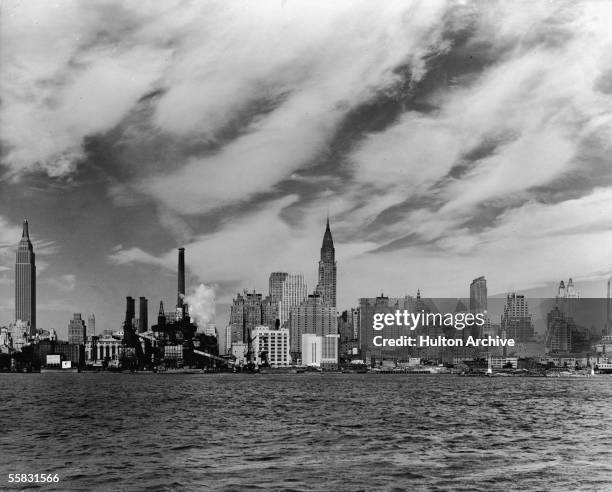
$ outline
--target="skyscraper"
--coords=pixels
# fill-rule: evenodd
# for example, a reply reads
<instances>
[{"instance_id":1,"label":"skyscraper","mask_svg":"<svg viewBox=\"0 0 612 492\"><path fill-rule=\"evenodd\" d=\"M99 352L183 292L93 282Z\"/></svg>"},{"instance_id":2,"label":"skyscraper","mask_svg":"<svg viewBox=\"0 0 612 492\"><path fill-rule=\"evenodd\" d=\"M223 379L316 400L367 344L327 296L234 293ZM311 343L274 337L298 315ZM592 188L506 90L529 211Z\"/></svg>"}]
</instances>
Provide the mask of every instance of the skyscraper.
<instances>
[{"instance_id":1,"label":"skyscraper","mask_svg":"<svg viewBox=\"0 0 612 492\"><path fill-rule=\"evenodd\" d=\"M86 326L84 321L82 318L81 313L73 313L73 319L69 321L68 332L68 342L74 344L84 344L86 340Z\"/></svg>"},{"instance_id":2,"label":"skyscraper","mask_svg":"<svg viewBox=\"0 0 612 492\"><path fill-rule=\"evenodd\" d=\"M531 314L529 313L527 300L524 295L519 295L513 293L507 295L506 302L501 319L501 330L507 336L505 337L514 339L518 342L523 342L530 341L534 335L534 327Z\"/></svg>"},{"instance_id":3,"label":"skyscraper","mask_svg":"<svg viewBox=\"0 0 612 492\"><path fill-rule=\"evenodd\" d=\"M318 284L315 291L320 295L324 303L330 306L336 307L337 275L337 264L335 258L335 250L328 217L321 249L321 254L318 269Z\"/></svg>"},{"instance_id":4,"label":"skyscraper","mask_svg":"<svg viewBox=\"0 0 612 492\"><path fill-rule=\"evenodd\" d=\"M487 286L485 277L481 276L473 280L470 286L470 292L469 309L470 313L474 314L485 313L487 320L489 315L486 315L488 305L487 302ZM475 325L468 329L464 329L462 335L467 336L479 337L483 335L482 327Z\"/></svg>"},{"instance_id":5,"label":"skyscraper","mask_svg":"<svg viewBox=\"0 0 612 492\"><path fill-rule=\"evenodd\" d=\"M282 298L282 292L283 284L285 280L289 274L285 272L274 272L270 274L269 281L269 295L272 301L276 303L280 302Z\"/></svg>"},{"instance_id":6,"label":"skyscraper","mask_svg":"<svg viewBox=\"0 0 612 492\"><path fill-rule=\"evenodd\" d=\"M301 346L302 334L307 333L312 333L322 336L330 334L337 334L337 317L335 307L328 304L324 303L320 295L316 294L312 294L299 305L295 306L291 309L289 320L290 340L292 357L296 360L301 357Z\"/></svg>"},{"instance_id":7,"label":"skyscraper","mask_svg":"<svg viewBox=\"0 0 612 492\"><path fill-rule=\"evenodd\" d=\"M35 256L32 244L29 237L28 222L26 218L23 223L23 228L22 237L19 244L16 256L15 277L15 321L21 321L29 323L29 331L30 335L36 334L36 277Z\"/></svg>"},{"instance_id":8,"label":"skyscraper","mask_svg":"<svg viewBox=\"0 0 612 492\"><path fill-rule=\"evenodd\" d=\"M280 326L282 327L288 322L290 313L292 308L301 304L308 297L307 287L304 278L302 274L292 274L287 275L282 284L281 289L281 298L279 302L278 315L280 322Z\"/></svg>"},{"instance_id":9,"label":"skyscraper","mask_svg":"<svg viewBox=\"0 0 612 492\"><path fill-rule=\"evenodd\" d=\"M547 328L545 338L546 349L548 353L557 354L569 354L572 349L572 336L573 320L566 318L564 312L557 306L547 314Z\"/></svg>"},{"instance_id":10,"label":"skyscraper","mask_svg":"<svg viewBox=\"0 0 612 492\"><path fill-rule=\"evenodd\" d=\"M470 286L470 312L475 314L480 313L487 311L487 286L485 277L481 276L473 280Z\"/></svg>"}]
</instances>

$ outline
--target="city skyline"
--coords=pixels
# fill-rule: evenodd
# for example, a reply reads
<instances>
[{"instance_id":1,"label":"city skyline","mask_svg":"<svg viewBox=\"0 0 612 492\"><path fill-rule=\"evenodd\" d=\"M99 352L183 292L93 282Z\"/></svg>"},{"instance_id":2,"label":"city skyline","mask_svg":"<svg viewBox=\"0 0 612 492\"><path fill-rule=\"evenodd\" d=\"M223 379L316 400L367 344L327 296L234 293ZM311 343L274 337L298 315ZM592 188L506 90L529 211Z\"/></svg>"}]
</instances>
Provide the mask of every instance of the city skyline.
<instances>
[{"instance_id":1,"label":"city skyline","mask_svg":"<svg viewBox=\"0 0 612 492\"><path fill-rule=\"evenodd\" d=\"M358 298L384 291L399 296L421 289L426 295L466 297L468 281L485 274L492 295L515 291L549 294L560 278L574 277L585 297L603 296L612 261L612 236L605 211L612 205L612 176L608 170L610 123L609 4L588 2L515 4L458 2L389 2L384 8L359 2L309 6L298 1L239 7L217 2L152 5L146 16L136 3L35 2L3 4L12 13L1 18L3 108L0 114L0 325L13 321L14 257L24 215L34 226L40 327L64 330L73 313L95 313L100 330L122 322L122 299L128 295L150 299L150 311L160 298L171 308L176 287L176 247L185 247L189 257L187 296L202 283L217 290L219 327L234 294L246 288L264 291L270 271L303 271L308 286L318 283L314 268L324 216L330 214L338 257L338 310L354 307ZM41 16L48 28L39 30Z\"/></svg>"}]
</instances>

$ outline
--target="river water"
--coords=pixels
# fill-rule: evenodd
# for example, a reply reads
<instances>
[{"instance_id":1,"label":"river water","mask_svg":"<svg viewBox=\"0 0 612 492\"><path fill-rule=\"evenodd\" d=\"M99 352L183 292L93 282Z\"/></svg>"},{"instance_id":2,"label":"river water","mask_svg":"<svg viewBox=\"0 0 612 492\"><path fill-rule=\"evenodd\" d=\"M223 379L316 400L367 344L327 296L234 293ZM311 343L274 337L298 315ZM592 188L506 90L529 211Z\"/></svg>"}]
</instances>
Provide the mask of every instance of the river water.
<instances>
[{"instance_id":1,"label":"river water","mask_svg":"<svg viewBox=\"0 0 612 492\"><path fill-rule=\"evenodd\" d=\"M290 375L162 375L101 373L97 374L0 374L0 490L24 488L7 483L9 473L58 473L59 483L27 486L33 490L379 490L551 490L612 490L612 377L564 379L552 378L464 378L452 376L294 374Z\"/></svg>"}]
</instances>

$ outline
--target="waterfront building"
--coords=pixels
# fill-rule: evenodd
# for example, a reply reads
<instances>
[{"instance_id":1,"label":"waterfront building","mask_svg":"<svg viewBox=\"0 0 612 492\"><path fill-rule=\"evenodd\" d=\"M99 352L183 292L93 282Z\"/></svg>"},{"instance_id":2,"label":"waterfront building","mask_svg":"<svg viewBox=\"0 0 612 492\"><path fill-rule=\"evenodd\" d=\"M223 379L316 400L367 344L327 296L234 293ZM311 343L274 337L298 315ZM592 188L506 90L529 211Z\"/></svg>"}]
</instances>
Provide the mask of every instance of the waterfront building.
<instances>
[{"instance_id":1,"label":"waterfront building","mask_svg":"<svg viewBox=\"0 0 612 492\"><path fill-rule=\"evenodd\" d=\"M336 369L339 361L339 344L340 334L328 334L322 337L322 344L321 365L327 367Z\"/></svg>"},{"instance_id":2,"label":"waterfront building","mask_svg":"<svg viewBox=\"0 0 612 492\"><path fill-rule=\"evenodd\" d=\"M602 355L606 357L612 357L612 335L605 335L593 345L593 349L598 355Z\"/></svg>"},{"instance_id":3,"label":"waterfront building","mask_svg":"<svg viewBox=\"0 0 612 492\"><path fill-rule=\"evenodd\" d=\"M301 335L301 364L307 366L320 366L322 358L322 338L313 333L305 333Z\"/></svg>"},{"instance_id":4,"label":"waterfront building","mask_svg":"<svg viewBox=\"0 0 612 492\"><path fill-rule=\"evenodd\" d=\"M337 263L335 259L335 250L328 217L320 254L320 259L318 267L318 283L315 291L320 295L324 303L331 306L336 307L337 277Z\"/></svg>"},{"instance_id":5,"label":"waterfront building","mask_svg":"<svg viewBox=\"0 0 612 492\"><path fill-rule=\"evenodd\" d=\"M304 333L301 338L301 361L302 365L311 366L322 367L330 369L336 369L338 365L338 356L339 334L329 334L322 336L310 333Z\"/></svg>"},{"instance_id":6,"label":"waterfront building","mask_svg":"<svg viewBox=\"0 0 612 492\"><path fill-rule=\"evenodd\" d=\"M86 338L86 326L84 321L81 316L81 313L74 313L72 320L70 320L68 327L68 342L74 344L85 344Z\"/></svg>"},{"instance_id":7,"label":"waterfront building","mask_svg":"<svg viewBox=\"0 0 612 492\"><path fill-rule=\"evenodd\" d=\"M373 325L374 315L394 313L398 310L403 311L416 312L420 309L426 307L418 291L416 299L410 296L406 296L402 298L390 298L383 293L375 298L359 298L359 327L359 346L362 356L366 360L374 358L380 359L384 358L406 360L411 355L420 355L417 348L409 347L378 347L374 345L374 337L379 336L396 339L402 336L412 336L417 330L411 331L409 327L393 325L384 327L380 330L374 330ZM419 329L419 334L424 334Z\"/></svg>"},{"instance_id":8,"label":"waterfront building","mask_svg":"<svg viewBox=\"0 0 612 492\"><path fill-rule=\"evenodd\" d=\"M47 355L56 355L58 354L62 356L62 360L71 361L74 366L82 366L85 361L85 348L83 344L76 344L64 341L42 340L35 346L38 352L38 359L41 365L46 365Z\"/></svg>"},{"instance_id":9,"label":"waterfront building","mask_svg":"<svg viewBox=\"0 0 612 492\"><path fill-rule=\"evenodd\" d=\"M289 366L291 362L289 339L289 329L281 329L275 330L271 329L267 326L256 326L253 331L252 349L254 356L254 362L261 365L266 363L272 367L282 367Z\"/></svg>"},{"instance_id":10,"label":"waterfront building","mask_svg":"<svg viewBox=\"0 0 612 492\"><path fill-rule=\"evenodd\" d=\"M325 303L320 295L316 294L308 295L308 298L299 305L292 308L290 313L289 324L291 348L292 357L299 358L302 351L301 343L303 334L309 333L321 336L337 333L337 315L335 307Z\"/></svg>"},{"instance_id":11,"label":"waterfront building","mask_svg":"<svg viewBox=\"0 0 612 492\"><path fill-rule=\"evenodd\" d=\"M22 237L19 243L16 255L15 274L15 322L20 321L29 324L28 333L29 336L34 336L36 332L36 274L35 255L29 235L29 228L27 218L23 223Z\"/></svg>"},{"instance_id":12,"label":"waterfront building","mask_svg":"<svg viewBox=\"0 0 612 492\"><path fill-rule=\"evenodd\" d=\"M507 295L504 311L501 317L501 328L502 334L505 334L505 338L511 338L518 342L524 342L531 341L534 336L534 327L531 314L529 312L527 300L524 295L520 295L513 293Z\"/></svg>"}]
</instances>

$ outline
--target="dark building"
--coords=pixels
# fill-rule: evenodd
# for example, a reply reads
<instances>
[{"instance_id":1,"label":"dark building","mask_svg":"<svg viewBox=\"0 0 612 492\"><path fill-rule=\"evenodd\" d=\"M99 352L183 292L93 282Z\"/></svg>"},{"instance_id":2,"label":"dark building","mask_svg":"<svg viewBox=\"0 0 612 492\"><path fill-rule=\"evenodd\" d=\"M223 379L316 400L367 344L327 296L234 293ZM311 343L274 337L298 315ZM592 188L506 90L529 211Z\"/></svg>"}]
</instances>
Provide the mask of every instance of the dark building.
<instances>
[{"instance_id":1,"label":"dark building","mask_svg":"<svg viewBox=\"0 0 612 492\"><path fill-rule=\"evenodd\" d=\"M337 264L335 258L335 250L328 217L320 254L320 259L318 269L318 283L315 291L320 295L325 304L336 307L337 277Z\"/></svg>"},{"instance_id":2,"label":"dark building","mask_svg":"<svg viewBox=\"0 0 612 492\"><path fill-rule=\"evenodd\" d=\"M566 355L570 353L572 349L572 334L573 322L571 318L567 318L563 312L559 309L558 305L547 314L547 326L545 342L547 352L553 354L559 354Z\"/></svg>"},{"instance_id":3,"label":"dark building","mask_svg":"<svg viewBox=\"0 0 612 492\"><path fill-rule=\"evenodd\" d=\"M340 343L354 340L354 333L353 318L349 316L349 312L344 310L338 318L338 332L340 336Z\"/></svg>"},{"instance_id":4,"label":"dark building","mask_svg":"<svg viewBox=\"0 0 612 492\"><path fill-rule=\"evenodd\" d=\"M70 320L68 328L68 342L72 344L85 344L86 338L86 326L84 321L82 318L81 313L74 313L72 320Z\"/></svg>"},{"instance_id":5,"label":"dark building","mask_svg":"<svg viewBox=\"0 0 612 492\"><path fill-rule=\"evenodd\" d=\"M29 234L28 222L26 218L23 223L22 237L17 250L15 270L15 321L20 321L28 322L30 327L29 332L30 336L36 335L36 275L35 256Z\"/></svg>"},{"instance_id":6,"label":"dark building","mask_svg":"<svg viewBox=\"0 0 612 492\"><path fill-rule=\"evenodd\" d=\"M39 365L44 366L46 365L46 356L51 355L58 354L62 356L62 360L71 361L73 365L82 366L85 361L85 349L84 345L62 341L48 340L42 340L36 345Z\"/></svg>"},{"instance_id":7,"label":"dark building","mask_svg":"<svg viewBox=\"0 0 612 492\"><path fill-rule=\"evenodd\" d=\"M138 330L140 334L147 331L149 327L148 322L148 300L144 297L141 296L139 299L139 307Z\"/></svg>"}]
</instances>

